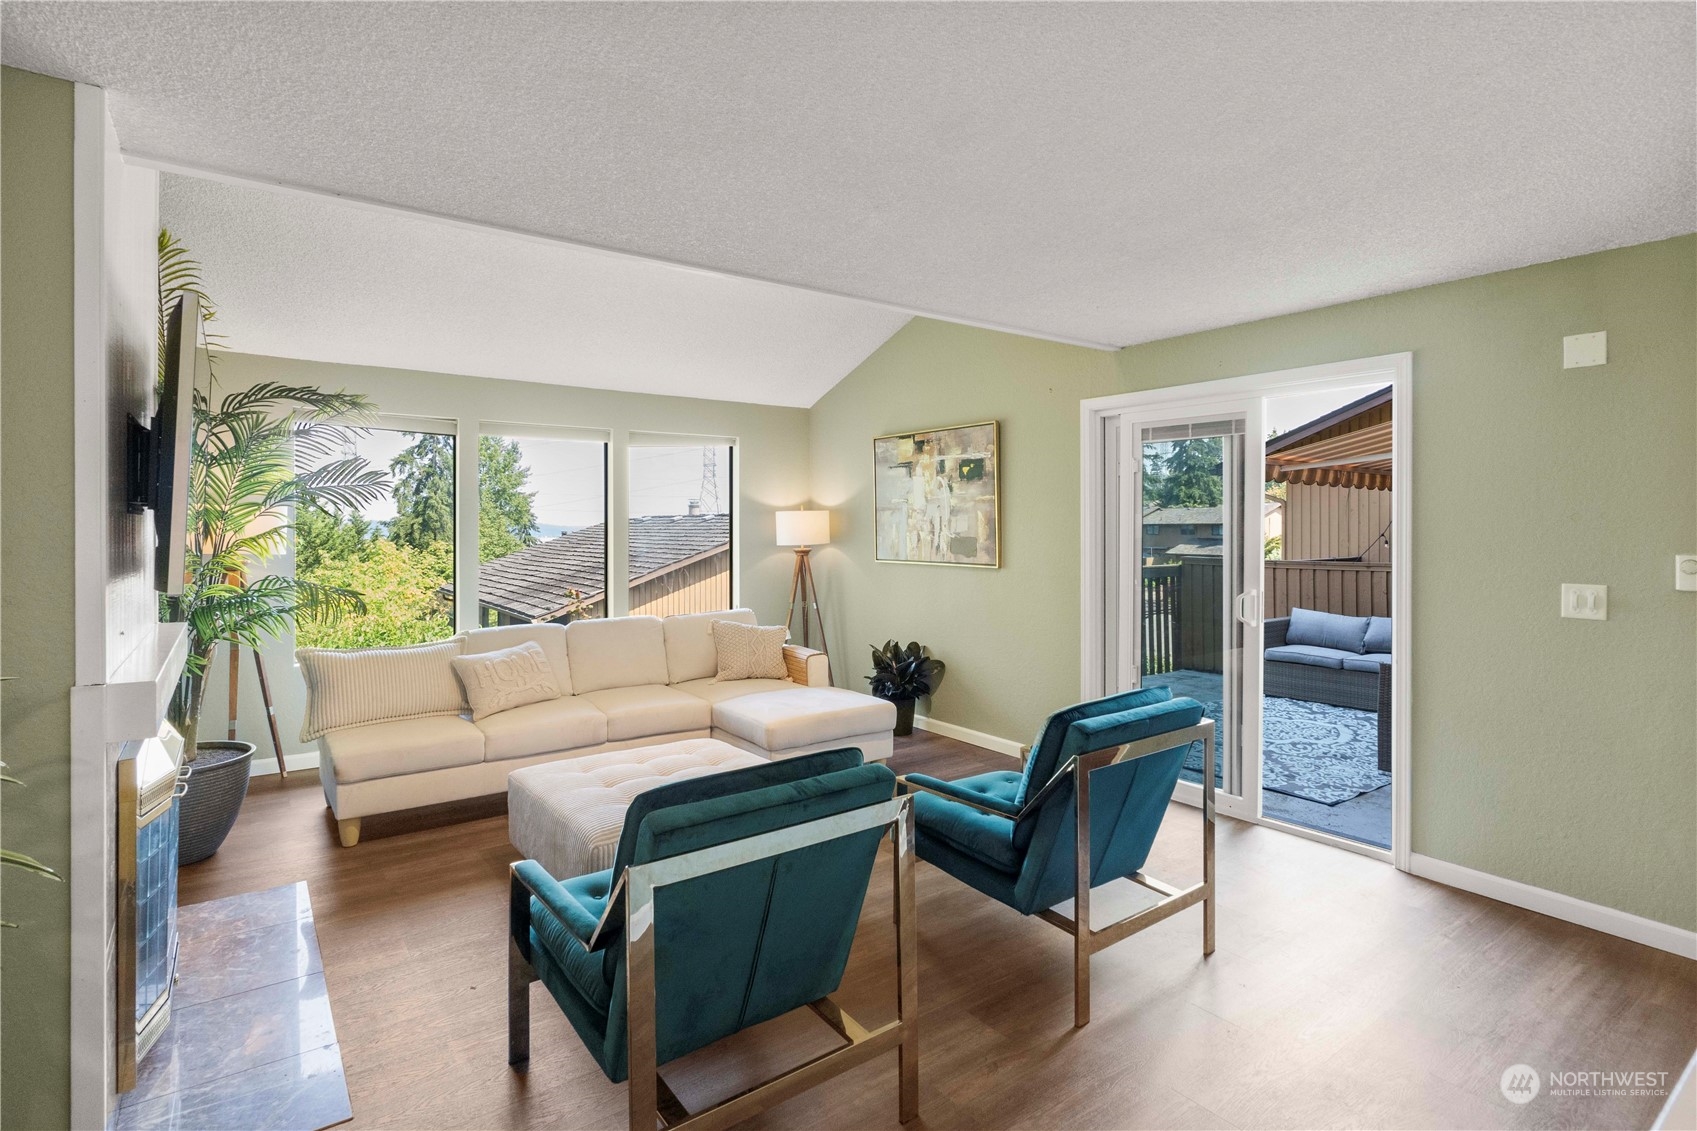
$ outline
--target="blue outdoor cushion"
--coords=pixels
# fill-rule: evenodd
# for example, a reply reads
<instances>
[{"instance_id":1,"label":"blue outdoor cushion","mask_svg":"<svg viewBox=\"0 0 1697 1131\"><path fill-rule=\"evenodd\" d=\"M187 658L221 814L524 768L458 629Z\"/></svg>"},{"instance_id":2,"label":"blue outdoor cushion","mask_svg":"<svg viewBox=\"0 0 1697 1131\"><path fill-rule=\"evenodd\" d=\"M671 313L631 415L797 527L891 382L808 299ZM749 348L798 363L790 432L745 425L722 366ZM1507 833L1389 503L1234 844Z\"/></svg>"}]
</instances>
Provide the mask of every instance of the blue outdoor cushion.
<instances>
[{"instance_id":1,"label":"blue outdoor cushion","mask_svg":"<svg viewBox=\"0 0 1697 1131\"><path fill-rule=\"evenodd\" d=\"M1370 617L1351 617L1293 607L1286 637L1286 644L1333 649L1358 655L1365 651L1364 645Z\"/></svg>"},{"instance_id":2,"label":"blue outdoor cushion","mask_svg":"<svg viewBox=\"0 0 1697 1131\"><path fill-rule=\"evenodd\" d=\"M1322 668L1341 669L1346 659L1357 658L1352 654L1347 654L1335 649L1306 645L1286 645L1265 649L1265 660L1304 664Z\"/></svg>"},{"instance_id":3,"label":"blue outdoor cushion","mask_svg":"<svg viewBox=\"0 0 1697 1131\"><path fill-rule=\"evenodd\" d=\"M1361 656L1344 658L1343 663L1344 670L1378 673L1382 665L1386 665L1392 662L1391 655L1383 653L1369 653Z\"/></svg>"},{"instance_id":4,"label":"blue outdoor cushion","mask_svg":"<svg viewBox=\"0 0 1697 1131\"><path fill-rule=\"evenodd\" d=\"M1368 653L1390 653L1392 649L1392 622L1390 618L1374 616L1369 619L1369 624L1364 641L1364 650Z\"/></svg>"}]
</instances>

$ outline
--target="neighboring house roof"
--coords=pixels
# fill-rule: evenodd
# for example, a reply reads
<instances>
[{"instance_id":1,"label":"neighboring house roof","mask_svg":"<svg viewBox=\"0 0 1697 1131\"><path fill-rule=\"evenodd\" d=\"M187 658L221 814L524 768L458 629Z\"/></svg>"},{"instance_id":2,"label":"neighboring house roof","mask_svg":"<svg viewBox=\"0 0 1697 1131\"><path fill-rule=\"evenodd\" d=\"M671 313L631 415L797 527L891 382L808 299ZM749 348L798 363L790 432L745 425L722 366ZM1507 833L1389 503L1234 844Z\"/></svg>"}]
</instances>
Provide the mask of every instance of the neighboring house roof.
<instances>
[{"instance_id":1,"label":"neighboring house roof","mask_svg":"<svg viewBox=\"0 0 1697 1131\"><path fill-rule=\"evenodd\" d=\"M1206 556L1223 557L1224 546L1218 543L1212 544L1192 544L1188 543L1162 549L1160 553L1171 556Z\"/></svg>"},{"instance_id":2,"label":"neighboring house roof","mask_svg":"<svg viewBox=\"0 0 1697 1131\"><path fill-rule=\"evenodd\" d=\"M479 603L532 620L551 620L564 614L580 602L593 602L604 597L606 526L600 522L481 564L479 571ZM691 563L729 549L729 515L643 516L630 519L628 582L633 585L656 578ZM451 596L452 585L442 588Z\"/></svg>"},{"instance_id":3,"label":"neighboring house roof","mask_svg":"<svg viewBox=\"0 0 1697 1131\"><path fill-rule=\"evenodd\" d=\"M1220 524L1223 520L1221 506L1212 507L1177 507L1159 508L1145 514L1142 520L1145 525L1183 525Z\"/></svg>"}]
</instances>

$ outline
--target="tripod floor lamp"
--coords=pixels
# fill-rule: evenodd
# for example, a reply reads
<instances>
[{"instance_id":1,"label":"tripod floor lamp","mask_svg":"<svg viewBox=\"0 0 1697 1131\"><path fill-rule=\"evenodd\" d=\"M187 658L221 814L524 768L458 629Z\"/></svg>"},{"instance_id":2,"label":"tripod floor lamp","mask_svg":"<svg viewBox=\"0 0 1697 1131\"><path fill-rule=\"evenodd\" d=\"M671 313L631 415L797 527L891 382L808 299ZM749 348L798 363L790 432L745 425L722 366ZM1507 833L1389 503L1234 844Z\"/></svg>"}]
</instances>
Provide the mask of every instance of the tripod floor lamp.
<instances>
[{"instance_id":1,"label":"tripod floor lamp","mask_svg":"<svg viewBox=\"0 0 1697 1131\"><path fill-rule=\"evenodd\" d=\"M794 547L796 557L790 597L788 623L793 631L799 595L801 623L801 646L811 648L810 621L817 620L821 651L828 652L822 619L817 602L817 590L811 567L810 551L813 546L827 544L830 539L830 514L826 510L801 510L776 512L777 545Z\"/></svg>"}]
</instances>

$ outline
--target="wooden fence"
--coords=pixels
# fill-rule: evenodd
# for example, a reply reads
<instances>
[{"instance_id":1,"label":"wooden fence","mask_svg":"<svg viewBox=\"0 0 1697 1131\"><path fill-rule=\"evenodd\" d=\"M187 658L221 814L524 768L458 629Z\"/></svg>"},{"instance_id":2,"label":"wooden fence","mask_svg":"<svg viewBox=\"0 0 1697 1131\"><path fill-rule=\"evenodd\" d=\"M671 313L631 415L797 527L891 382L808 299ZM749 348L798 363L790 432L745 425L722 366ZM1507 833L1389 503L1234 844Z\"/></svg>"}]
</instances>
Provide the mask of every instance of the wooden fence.
<instances>
[{"instance_id":1,"label":"wooden fence","mask_svg":"<svg viewBox=\"0 0 1697 1131\"><path fill-rule=\"evenodd\" d=\"M1220 558L1194 557L1175 565L1144 566L1142 572L1142 669L1145 675L1165 674L1178 669L1211 672L1222 671L1221 649L1227 611ZM1391 567L1384 563L1292 561L1266 561L1264 618L1287 617L1292 606L1356 616L1390 616Z\"/></svg>"},{"instance_id":2,"label":"wooden fence","mask_svg":"<svg viewBox=\"0 0 1697 1131\"><path fill-rule=\"evenodd\" d=\"M1264 618L1287 617L1294 606L1352 616L1391 616L1391 567L1388 562L1267 561Z\"/></svg>"}]
</instances>

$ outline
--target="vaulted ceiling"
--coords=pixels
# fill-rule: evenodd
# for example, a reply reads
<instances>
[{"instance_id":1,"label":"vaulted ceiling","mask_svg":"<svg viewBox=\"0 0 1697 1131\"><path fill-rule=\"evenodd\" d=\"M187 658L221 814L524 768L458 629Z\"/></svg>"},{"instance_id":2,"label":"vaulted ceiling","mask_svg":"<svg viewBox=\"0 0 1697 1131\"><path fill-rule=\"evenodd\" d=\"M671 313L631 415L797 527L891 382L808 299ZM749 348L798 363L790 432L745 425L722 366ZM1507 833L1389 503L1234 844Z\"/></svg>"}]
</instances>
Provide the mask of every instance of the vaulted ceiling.
<instances>
[{"instance_id":1,"label":"vaulted ceiling","mask_svg":"<svg viewBox=\"0 0 1697 1131\"><path fill-rule=\"evenodd\" d=\"M160 164L285 185L824 292L729 321L794 334L775 368L806 372L784 398L806 404L914 311L1099 346L1117 346L1697 230L1697 123L1692 112L1694 37L1689 5L1673 3L406 4L6 3L5 62L107 87L125 152ZM472 263L481 253L444 236L417 236L428 273L453 259L465 290L494 284L523 311L572 309L594 287L565 261L526 273L525 255L490 252L522 273L494 281ZM171 189L183 225L242 211L255 227L312 224L301 200L237 206L230 191ZM410 242L396 217L338 225L348 258ZM284 286L303 288L335 265L290 242L271 247ZM698 394L737 397L735 373L715 362L690 379ZM253 337L294 334L254 308ZM410 332L399 317L384 333L398 351ZM588 361L537 378L577 381ZM417 305L419 324L439 318L428 292ZM723 311L758 292L725 290ZM402 295L419 275L388 273Z\"/></svg>"}]
</instances>

